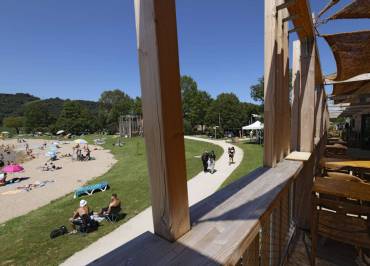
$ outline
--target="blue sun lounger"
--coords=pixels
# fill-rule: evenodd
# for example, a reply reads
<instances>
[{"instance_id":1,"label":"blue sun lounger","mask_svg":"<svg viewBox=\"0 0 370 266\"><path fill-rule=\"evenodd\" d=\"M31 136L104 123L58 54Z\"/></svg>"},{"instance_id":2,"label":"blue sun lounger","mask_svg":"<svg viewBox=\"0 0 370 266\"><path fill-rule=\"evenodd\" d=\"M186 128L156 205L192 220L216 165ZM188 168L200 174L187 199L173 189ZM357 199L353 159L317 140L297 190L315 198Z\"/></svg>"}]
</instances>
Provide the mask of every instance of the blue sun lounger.
<instances>
[{"instance_id":1,"label":"blue sun lounger","mask_svg":"<svg viewBox=\"0 0 370 266\"><path fill-rule=\"evenodd\" d=\"M106 181L92 185L84 186L79 188L75 190L74 197L75 198L79 197L80 196L85 194L90 195L91 195L96 191L105 191L108 187L108 182L104 182Z\"/></svg>"}]
</instances>

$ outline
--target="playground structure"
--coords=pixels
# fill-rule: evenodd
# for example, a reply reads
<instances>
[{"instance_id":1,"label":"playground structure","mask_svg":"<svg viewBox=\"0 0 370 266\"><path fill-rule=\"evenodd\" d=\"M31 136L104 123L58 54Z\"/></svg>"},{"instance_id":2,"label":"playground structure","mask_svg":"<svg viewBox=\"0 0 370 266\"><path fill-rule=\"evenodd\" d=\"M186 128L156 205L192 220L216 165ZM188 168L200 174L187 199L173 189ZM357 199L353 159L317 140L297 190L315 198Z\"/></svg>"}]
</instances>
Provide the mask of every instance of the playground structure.
<instances>
[{"instance_id":1,"label":"playground structure","mask_svg":"<svg viewBox=\"0 0 370 266\"><path fill-rule=\"evenodd\" d=\"M143 136L143 120L141 116L139 115L125 115L119 117L119 132L121 139L122 137L129 138L137 136Z\"/></svg>"}]
</instances>

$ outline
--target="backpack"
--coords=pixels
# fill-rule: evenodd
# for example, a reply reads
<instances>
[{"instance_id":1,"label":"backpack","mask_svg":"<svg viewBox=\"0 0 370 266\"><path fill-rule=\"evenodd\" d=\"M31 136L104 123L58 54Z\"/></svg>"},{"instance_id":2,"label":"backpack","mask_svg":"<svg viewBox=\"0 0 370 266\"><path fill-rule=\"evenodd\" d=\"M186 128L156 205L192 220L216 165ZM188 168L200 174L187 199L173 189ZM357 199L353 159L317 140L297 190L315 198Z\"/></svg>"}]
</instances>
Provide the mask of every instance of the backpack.
<instances>
[{"instance_id":1,"label":"backpack","mask_svg":"<svg viewBox=\"0 0 370 266\"><path fill-rule=\"evenodd\" d=\"M61 226L60 228L52 230L50 234L50 238L53 239L57 237L68 233L68 231L65 225Z\"/></svg>"}]
</instances>

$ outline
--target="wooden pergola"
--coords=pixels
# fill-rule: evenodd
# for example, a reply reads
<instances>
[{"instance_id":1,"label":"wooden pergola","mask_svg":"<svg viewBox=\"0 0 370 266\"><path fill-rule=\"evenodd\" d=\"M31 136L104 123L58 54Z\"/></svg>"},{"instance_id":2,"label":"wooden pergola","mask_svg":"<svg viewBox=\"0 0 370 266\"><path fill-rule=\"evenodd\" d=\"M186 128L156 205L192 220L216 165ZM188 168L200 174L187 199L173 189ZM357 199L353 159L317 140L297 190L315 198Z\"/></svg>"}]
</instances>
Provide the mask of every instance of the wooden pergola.
<instances>
[{"instance_id":1,"label":"wooden pergola","mask_svg":"<svg viewBox=\"0 0 370 266\"><path fill-rule=\"evenodd\" d=\"M255 265L261 251L263 265L277 265L284 260L295 227L309 227L309 212L312 181L325 140L328 121L328 110L310 9L306 0L265 0L265 123L264 166L197 204L189 210L188 201L180 89L180 80L175 1L135 0L135 10L143 105L143 114L145 122L145 137L151 188L151 197L155 235L147 233L128 243L116 257L107 257L105 263L117 262L135 264L184 264L188 265L211 264L236 264L240 262ZM291 105L289 98L289 49L293 49L293 100ZM290 32L297 32L299 39L289 48L289 36ZM288 21L293 21L294 29L288 29ZM290 160L284 158L289 155Z\"/></svg>"}]
</instances>

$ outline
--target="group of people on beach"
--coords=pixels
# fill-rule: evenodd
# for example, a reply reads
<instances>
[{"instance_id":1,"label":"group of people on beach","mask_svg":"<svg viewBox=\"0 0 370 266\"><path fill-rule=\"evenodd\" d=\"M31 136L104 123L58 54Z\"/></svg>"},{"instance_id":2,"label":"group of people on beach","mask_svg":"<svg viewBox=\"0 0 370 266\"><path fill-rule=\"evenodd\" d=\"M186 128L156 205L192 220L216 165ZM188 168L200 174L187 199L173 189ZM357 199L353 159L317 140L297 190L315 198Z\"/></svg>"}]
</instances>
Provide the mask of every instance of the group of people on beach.
<instances>
[{"instance_id":1,"label":"group of people on beach","mask_svg":"<svg viewBox=\"0 0 370 266\"><path fill-rule=\"evenodd\" d=\"M75 155L75 159L78 161L86 161L91 160L91 151L88 146L89 145L85 145L82 149L78 143L77 145L73 147L73 155Z\"/></svg>"},{"instance_id":2,"label":"group of people on beach","mask_svg":"<svg viewBox=\"0 0 370 266\"><path fill-rule=\"evenodd\" d=\"M216 171L215 168L216 155L215 154L213 150L210 152L206 151L202 154L201 159L203 165L203 169L205 173L209 172L212 174ZM232 146L228 148L229 165L233 164L234 162L235 148L236 147Z\"/></svg>"},{"instance_id":3,"label":"group of people on beach","mask_svg":"<svg viewBox=\"0 0 370 266\"><path fill-rule=\"evenodd\" d=\"M8 144L8 145L1 144L0 147L0 167L1 167L12 164L13 162L13 161L9 159L15 148L13 144L12 146Z\"/></svg>"}]
</instances>

